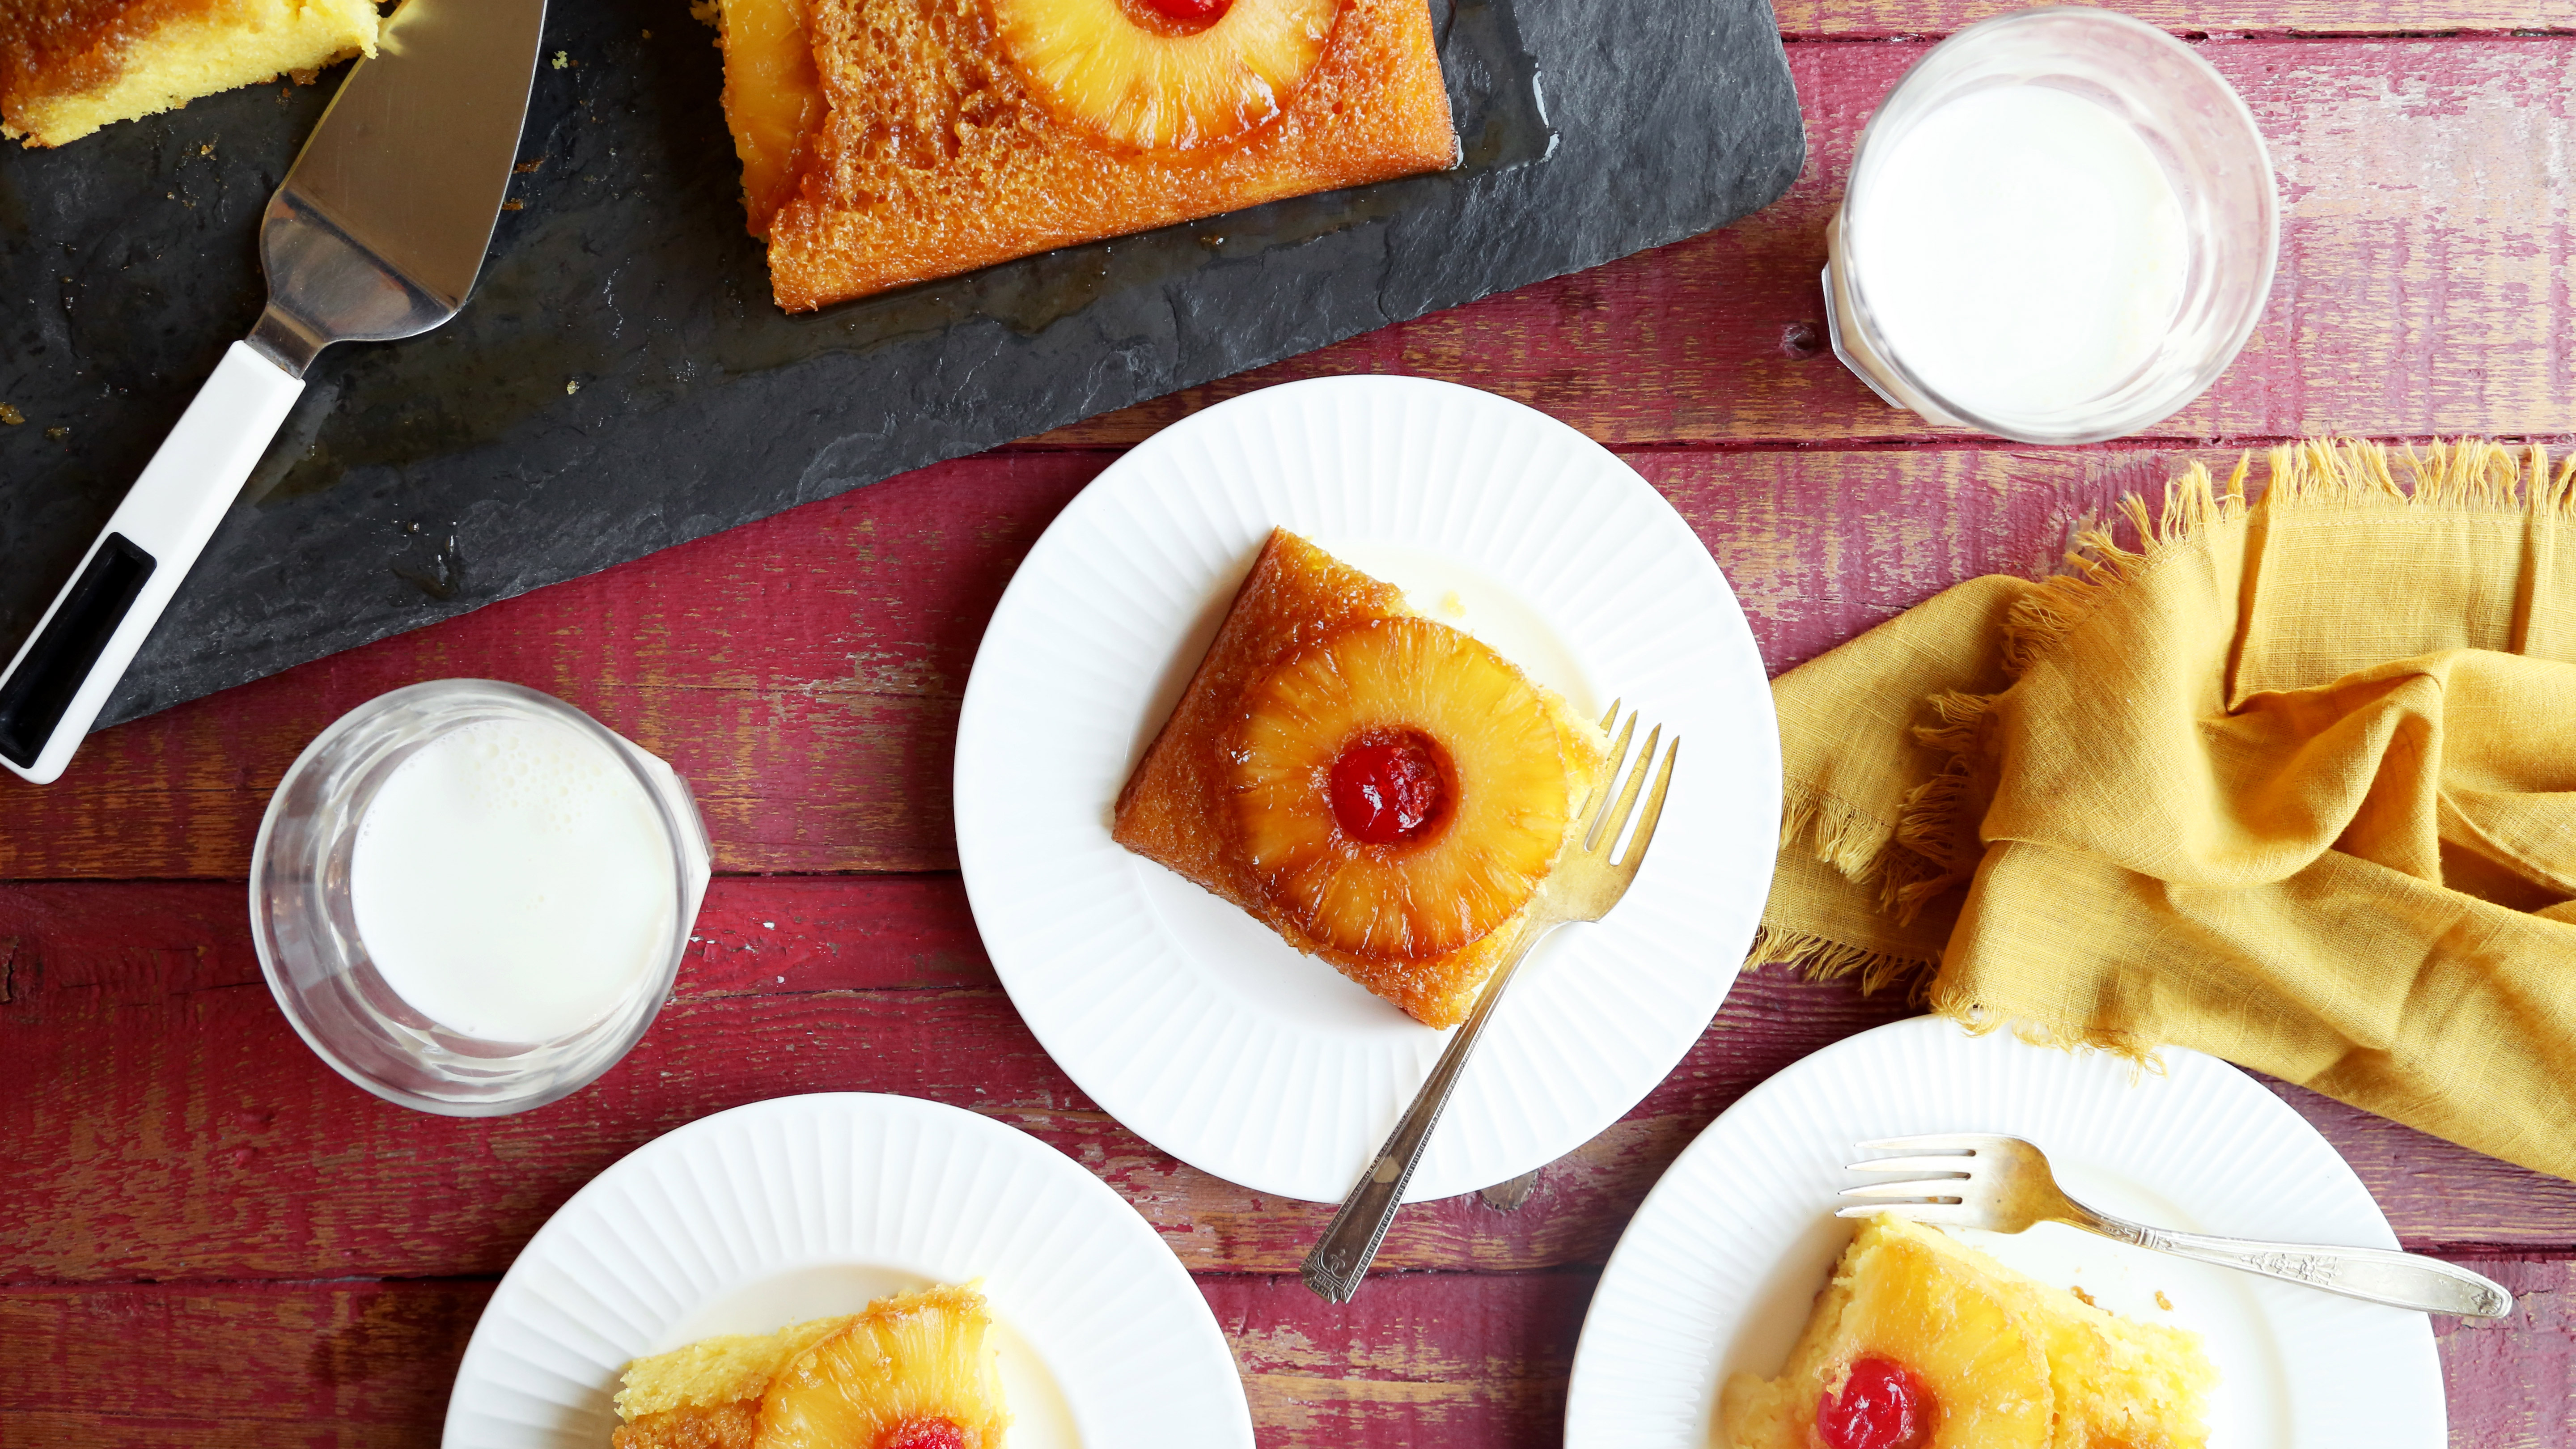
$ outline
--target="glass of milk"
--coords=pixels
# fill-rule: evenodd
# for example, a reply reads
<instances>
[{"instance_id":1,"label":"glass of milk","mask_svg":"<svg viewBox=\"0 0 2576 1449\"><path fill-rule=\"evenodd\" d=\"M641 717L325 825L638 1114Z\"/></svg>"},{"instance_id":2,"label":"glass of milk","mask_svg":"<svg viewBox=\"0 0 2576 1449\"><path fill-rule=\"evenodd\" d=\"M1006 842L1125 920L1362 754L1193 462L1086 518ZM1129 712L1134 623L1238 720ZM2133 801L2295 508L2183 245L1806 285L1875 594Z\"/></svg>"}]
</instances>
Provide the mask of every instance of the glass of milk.
<instances>
[{"instance_id":1,"label":"glass of milk","mask_svg":"<svg viewBox=\"0 0 2576 1449\"><path fill-rule=\"evenodd\" d=\"M264 973L286 1016L313 1049L351 1081L397 1104L452 1116L496 1115L536 1107L582 1087L608 1069L638 1041L669 991L711 873L708 840L687 784L667 765L556 698L495 680L440 680L394 691L356 709L325 730L290 767L269 803L253 858L249 911Z\"/></svg>"},{"instance_id":2,"label":"glass of milk","mask_svg":"<svg viewBox=\"0 0 2576 1449\"><path fill-rule=\"evenodd\" d=\"M2132 434L2186 406L2221 374L2248 338L2270 290L2279 228L2272 170L2251 113L2231 86L2189 48L2152 26L2107 9L2055 7L2012 12L1962 29L1908 70L1869 122L1856 152L1843 204L1828 232L1827 310L1836 354L1888 402L1931 421L2042 444L2086 443Z\"/></svg>"}]
</instances>

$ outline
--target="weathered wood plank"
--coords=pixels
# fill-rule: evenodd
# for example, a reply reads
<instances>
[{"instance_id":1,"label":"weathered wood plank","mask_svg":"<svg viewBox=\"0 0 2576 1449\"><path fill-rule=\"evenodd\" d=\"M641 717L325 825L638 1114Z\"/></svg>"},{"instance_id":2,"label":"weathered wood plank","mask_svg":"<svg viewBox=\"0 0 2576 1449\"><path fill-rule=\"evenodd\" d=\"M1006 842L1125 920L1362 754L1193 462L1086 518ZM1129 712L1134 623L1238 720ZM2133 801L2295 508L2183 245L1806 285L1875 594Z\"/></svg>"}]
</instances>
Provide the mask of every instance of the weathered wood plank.
<instances>
[{"instance_id":1,"label":"weathered wood plank","mask_svg":"<svg viewBox=\"0 0 2576 1449\"><path fill-rule=\"evenodd\" d=\"M301 748L336 716L388 688L458 673L511 679L559 694L672 761L695 784L725 871L947 870L956 863L949 801L955 715L985 622L1019 557L1107 454L1004 454L946 464L368 646L108 731L89 742L61 783L40 789L0 775L0 878L243 878L267 795ZM1924 448L1833 452L1633 452L1626 455L1694 525L1734 582L1774 668L1799 661L1961 578L1991 570L2044 571L2069 539L2072 522L2123 491L2154 486L2179 456L2144 450L2045 451Z\"/></svg>"},{"instance_id":2,"label":"weathered wood plank","mask_svg":"<svg viewBox=\"0 0 2576 1449\"><path fill-rule=\"evenodd\" d=\"M2313 432L2558 434L2576 430L2569 347L2570 194L2552 160L2576 140L2576 35L2391 41L2211 39L2197 47L2244 95L2268 141L2283 201L2282 248L2270 304L2247 350L2205 398L2148 431L2158 438L2267 437ZM1280 380L1342 372L1418 372L1495 390L1559 415L1609 444L1906 439L1940 435L1873 397L1827 349L1818 277L1825 260L1824 229L1839 202L1859 129L1924 44L1813 42L1788 47L1811 148L1805 173L1783 201L1720 232L1422 319L1042 436L1045 444L1126 444L1207 403ZM1854 0L1855 16L1950 11L1906 0Z\"/></svg>"},{"instance_id":3,"label":"weathered wood plank","mask_svg":"<svg viewBox=\"0 0 2576 1449\"><path fill-rule=\"evenodd\" d=\"M2195 0L2132 0L2118 9L2178 34L2356 36L2379 34L2420 35L2449 32L2565 32L2570 28L2566 11L2533 0L2366 0L2360 3L2293 0L2289 3ZM1847 38L1939 36L1972 22L2020 8L2008 0L1781 0L1774 7L1783 35Z\"/></svg>"},{"instance_id":4,"label":"weathered wood plank","mask_svg":"<svg viewBox=\"0 0 2576 1449\"><path fill-rule=\"evenodd\" d=\"M2434 1318L2449 1406L2452 1444L2459 1449L2536 1449L2576 1444L2576 1264L2566 1261L2528 1262L2461 1257L2458 1261L2498 1280L2517 1296L2517 1312L2499 1321Z\"/></svg>"},{"instance_id":5,"label":"weathered wood plank","mask_svg":"<svg viewBox=\"0 0 2576 1449\"><path fill-rule=\"evenodd\" d=\"M10 1366L0 1404L0 1444L87 1446L323 1446L434 1445L455 1369L492 1287L491 1282L357 1283L119 1285L108 1287L13 1286L0 1290L0 1353Z\"/></svg>"},{"instance_id":6,"label":"weathered wood plank","mask_svg":"<svg viewBox=\"0 0 2576 1449\"><path fill-rule=\"evenodd\" d=\"M0 1360L11 1364L9 1392L0 1401L0 1441L88 1449L92 1446L359 1446L435 1444L453 1369L492 1288L488 1279L264 1284L200 1284L0 1287ZM1406 1273L1377 1279L1348 1307L1324 1305L1291 1276L1203 1276L1198 1283L1232 1345L1264 1449L1332 1449L1419 1445L1542 1446L1559 1443L1566 1376L1597 1275L1582 1271L1523 1274ZM2569 1262L2468 1260L2518 1292L2521 1312L2499 1325L2436 1320L2450 1393L2453 1444L2465 1449L2576 1443L2576 1283Z\"/></svg>"},{"instance_id":7,"label":"weathered wood plank","mask_svg":"<svg viewBox=\"0 0 2576 1449\"><path fill-rule=\"evenodd\" d=\"M796 1090L889 1090L962 1105L1025 1129L1081 1161L1128 1198L1194 1270L1290 1272L1330 1212L1253 1194L1172 1161L1102 1114L1045 1055L997 988L954 877L719 880L674 1001L629 1061L573 1099L522 1117L470 1123L397 1110L341 1082L291 1034L260 981L238 886L183 883L0 886L0 942L14 942L0 1032L20 1070L13 1130L0 1149L0 1281L497 1274L547 1215L589 1177L653 1135L724 1108ZM1391 1268L1537 1269L1602 1263L1646 1190L1703 1125L1762 1079L1821 1045L1908 1012L1902 1000L1792 979L1773 969L1738 982L1716 1026L1625 1120L1546 1171L1530 1205L1505 1215L1468 1196L1407 1211L1381 1259ZM2355 1165L2412 1245L2576 1252L2576 1189L2284 1087Z\"/></svg>"}]
</instances>

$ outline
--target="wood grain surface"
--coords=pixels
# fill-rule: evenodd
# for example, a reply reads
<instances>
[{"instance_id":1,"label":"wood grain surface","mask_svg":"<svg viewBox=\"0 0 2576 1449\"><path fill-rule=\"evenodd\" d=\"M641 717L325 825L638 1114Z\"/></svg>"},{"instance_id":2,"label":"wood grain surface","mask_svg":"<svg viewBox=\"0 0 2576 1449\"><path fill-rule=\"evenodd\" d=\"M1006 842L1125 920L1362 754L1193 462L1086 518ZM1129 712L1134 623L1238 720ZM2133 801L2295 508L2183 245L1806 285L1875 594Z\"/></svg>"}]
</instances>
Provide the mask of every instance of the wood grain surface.
<instances>
[{"instance_id":1,"label":"wood grain surface","mask_svg":"<svg viewBox=\"0 0 2576 1449\"><path fill-rule=\"evenodd\" d=\"M2286 211L2280 274L2253 345L2210 395L2144 438L2093 450L2035 451L1932 430L1877 403L1826 351L1815 277L1855 137L1880 95L1938 36L2002 7L1979 0L1791 0L1778 10L1811 134L1808 170L1788 200L1726 231L1399 326L1252 374L895 480L105 732L52 788L0 782L0 1034L10 1101L0 1171L0 1445L433 1445L454 1367L494 1281L545 1217L596 1171L662 1131L732 1105L798 1090L909 1092L995 1116L1073 1155L1130 1200L1193 1272L1234 1349L1265 1447L1554 1444L1574 1346L1601 1265L1656 1175L1719 1110L1807 1051L1909 1011L1904 1001L1763 970L1738 981L1713 1029L1624 1121L1555 1165L1514 1214L1466 1197L1407 1210L1359 1301L1324 1306L1291 1276L1326 1210L1251 1194L1166 1158L1098 1111L1046 1057L1001 992L955 876L948 794L955 716L982 629L1018 561L1061 507L1127 445L1210 401L1294 377L1358 371L1416 372L1486 387L1545 408L1611 445L1670 498L1728 571L1773 670L1792 666L1966 576L2047 571L2079 525L2191 457L2306 433L2576 435L2576 271L2567 170L2576 151L2576 24L2526 0L2138 4L2131 11L2185 36L2245 93L2270 141ZM399 1111L342 1082L300 1044L269 999L247 932L243 881L268 791L329 720L389 687L456 674L514 679L569 699L688 774L717 837L719 870L673 997L640 1048L591 1089L523 1117L467 1123ZM2576 1446L2576 1189L2273 1083L2352 1163L2410 1247L2471 1263L2521 1294L2517 1316L2495 1325L2436 1321L2460 1447Z\"/></svg>"}]
</instances>

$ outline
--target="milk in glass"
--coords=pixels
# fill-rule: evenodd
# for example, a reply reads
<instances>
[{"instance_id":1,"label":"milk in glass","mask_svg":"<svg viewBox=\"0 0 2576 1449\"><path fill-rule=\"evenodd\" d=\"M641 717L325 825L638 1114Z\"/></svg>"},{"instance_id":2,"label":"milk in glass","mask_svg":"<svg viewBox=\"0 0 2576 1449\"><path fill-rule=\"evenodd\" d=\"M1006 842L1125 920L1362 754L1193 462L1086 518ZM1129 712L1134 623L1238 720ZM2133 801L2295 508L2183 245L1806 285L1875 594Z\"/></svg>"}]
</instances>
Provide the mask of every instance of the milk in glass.
<instances>
[{"instance_id":1,"label":"milk in glass","mask_svg":"<svg viewBox=\"0 0 2576 1449\"><path fill-rule=\"evenodd\" d=\"M1866 198L1849 219L1851 247L1865 260L1866 298L1886 343L1923 385L1956 407L1985 417L2028 418L2078 406L2110 393L2154 359L2182 304L2191 247L2181 204L2166 171L2133 127L2099 104L2059 88L2017 83L1973 91L1941 104L1902 133L1875 169Z\"/></svg>"},{"instance_id":2,"label":"milk in glass","mask_svg":"<svg viewBox=\"0 0 2576 1449\"><path fill-rule=\"evenodd\" d=\"M647 790L608 746L566 726L537 718L479 720L430 739L395 768L364 811L350 858L350 895L357 931L380 976L411 1007L453 1033L489 1041L528 1043L551 1040L593 1024L625 1000L667 952L677 906L676 867Z\"/></svg>"}]
</instances>

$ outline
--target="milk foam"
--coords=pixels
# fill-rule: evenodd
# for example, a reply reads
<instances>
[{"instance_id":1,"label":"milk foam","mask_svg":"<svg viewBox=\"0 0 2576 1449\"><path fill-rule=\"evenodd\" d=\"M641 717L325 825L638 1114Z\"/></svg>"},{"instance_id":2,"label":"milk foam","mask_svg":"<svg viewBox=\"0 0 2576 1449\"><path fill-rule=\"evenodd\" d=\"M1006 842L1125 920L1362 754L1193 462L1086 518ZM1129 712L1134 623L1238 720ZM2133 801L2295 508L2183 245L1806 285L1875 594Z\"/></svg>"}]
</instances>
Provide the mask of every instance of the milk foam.
<instances>
[{"instance_id":1,"label":"milk foam","mask_svg":"<svg viewBox=\"0 0 2576 1449\"><path fill-rule=\"evenodd\" d=\"M1865 295L1889 349L1934 393L1982 417L2010 420L2076 407L2108 394L2150 360L2173 325L2183 294L2190 250L2180 202L2164 169L2134 128L2100 104L2051 86L2013 85L1975 91L1943 104L1895 138L1894 150L1874 166L1851 224Z\"/></svg>"},{"instance_id":2,"label":"milk foam","mask_svg":"<svg viewBox=\"0 0 2576 1449\"><path fill-rule=\"evenodd\" d=\"M413 1008L455 1033L489 1041L538 1043L591 1025L627 998L668 949L677 889L671 852L646 790L606 746L560 723L496 718L458 728L420 747L387 777L362 816L351 858L351 897L358 932L381 977Z\"/></svg>"}]
</instances>

